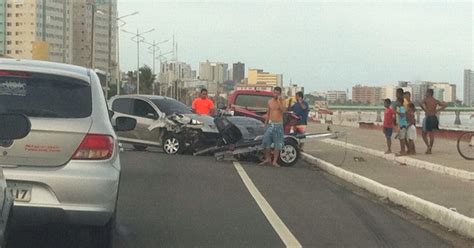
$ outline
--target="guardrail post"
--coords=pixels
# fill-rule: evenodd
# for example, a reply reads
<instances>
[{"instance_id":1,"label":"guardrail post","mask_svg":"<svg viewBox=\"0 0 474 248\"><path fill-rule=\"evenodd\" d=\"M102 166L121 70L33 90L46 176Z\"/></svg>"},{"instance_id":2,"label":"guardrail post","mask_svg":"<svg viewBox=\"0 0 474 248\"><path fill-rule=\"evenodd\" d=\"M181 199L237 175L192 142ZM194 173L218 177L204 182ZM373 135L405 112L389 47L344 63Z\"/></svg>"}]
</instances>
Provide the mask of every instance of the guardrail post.
<instances>
[{"instance_id":1,"label":"guardrail post","mask_svg":"<svg viewBox=\"0 0 474 248\"><path fill-rule=\"evenodd\" d=\"M416 123L419 124L420 124L420 118L421 114L420 111L416 111Z\"/></svg>"},{"instance_id":2,"label":"guardrail post","mask_svg":"<svg viewBox=\"0 0 474 248\"><path fill-rule=\"evenodd\" d=\"M379 110L377 110L377 115L376 122L382 122L381 111Z\"/></svg>"},{"instance_id":3,"label":"guardrail post","mask_svg":"<svg viewBox=\"0 0 474 248\"><path fill-rule=\"evenodd\" d=\"M339 121L342 121L342 111L339 110L338 113L338 117Z\"/></svg>"},{"instance_id":4,"label":"guardrail post","mask_svg":"<svg viewBox=\"0 0 474 248\"><path fill-rule=\"evenodd\" d=\"M360 123L361 119L361 113L363 112L359 111L358 112L358 120Z\"/></svg>"},{"instance_id":5,"label":"guardrail post","mask_svg":"<svg viewBox=\"0 0 474 248\"><path fill-rule=\"evenodd\" d=\"M461 125L460 112L461 111L457 110L455 111L456 119L455 117L454 125Z\"/></svg>"}]
</instances>

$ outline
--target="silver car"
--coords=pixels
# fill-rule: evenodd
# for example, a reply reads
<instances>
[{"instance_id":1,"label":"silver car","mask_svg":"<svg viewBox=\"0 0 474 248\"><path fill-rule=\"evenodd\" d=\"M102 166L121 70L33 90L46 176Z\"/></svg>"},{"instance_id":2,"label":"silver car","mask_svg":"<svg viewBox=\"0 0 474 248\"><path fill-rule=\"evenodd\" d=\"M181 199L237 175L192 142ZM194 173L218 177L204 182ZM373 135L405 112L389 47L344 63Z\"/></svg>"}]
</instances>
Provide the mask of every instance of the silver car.
<instances>
[{"instance_id":1,"label":"silver car","mask_svg":"<svg viewBox=\"0 0 474 248\"><path fill-rule=\"evenodd\" d=\"M149 146L155 146L162 147L164 152L168 154L173 154L190 151L196 151L211 146L215 145L220 136L219 132L214 123L214 118L204 115L194 114L190 107L172 98L160 96L144 95L125 95L111 98L109 105L114 113L114 117L126 116L137 120L137 127L133 131L119 132L117 133L121 141L133 144L136 150L144 150ZM241 131L245 139L252 139L258 135L262 134L264 130L260 121L251 118L243 117L227 117L230 121L244 127Z\"/></svg>"},{"instance_id":2,"label":"silver car","mask_svg":"<svg viewBox=\"0 0 474 248\"><path fill-rule=\"evenodd\" d=\"M97 237L103 237L104 247L108 246L114 225L121 170L117 137L110 120L107 106L97 74L89 69L70 65L46 62L5 59L0 59L0 113L22 113L27 115L31 122L31 131L28 136L5 147L0 147L0 164L4 169L5 176L15 198L14 217L15 222L31 222L46 223L55 222L81 224L95 226ZM117 120L117 129L130 130L133 124L125 128L123 120Z\"/></svg>"}]
</instances>

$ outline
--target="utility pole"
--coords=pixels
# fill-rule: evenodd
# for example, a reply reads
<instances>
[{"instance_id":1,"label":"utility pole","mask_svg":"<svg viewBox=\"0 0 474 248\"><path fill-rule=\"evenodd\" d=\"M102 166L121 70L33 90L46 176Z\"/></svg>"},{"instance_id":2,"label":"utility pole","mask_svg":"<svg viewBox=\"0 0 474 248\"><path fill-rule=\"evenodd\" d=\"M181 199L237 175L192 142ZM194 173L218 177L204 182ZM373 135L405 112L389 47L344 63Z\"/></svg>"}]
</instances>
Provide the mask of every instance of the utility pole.
<instances>
[{"instance_id":1,"label":"utility pole","mask_svg":"<svg viewBox=\"0 0 474 248\"><path fill-rule=\"evenodd\" d=\"M139 55L139 51L140 45L139 47L140 39L139 31L137 28L137 35L136 33L137 41L137 95L139 95L140 77L139 79L140 74L139 67L140 66L139 61L140 56Z\"/></svg>"},{"instance_id":2,"label":"utility pole","mask_svg":"<svg viewBox=\"0 0 474 248\"><path fill-rule=\"evenodd\" d=\"M144 42L145 39L144 39L143 35L150 32L154 31L154 29L151 29L147 31L140 33L138 29L137 30L136 34L131 32L125 31L127 30L121 30L124 32L131 34L133 34L132 41L135 41L137 44L137 94L139 94L140 78L139 79L140 71L139 73L140 61L139 62L140 57L139 55L140 49L140 42Z\"/></svg>"},{"instance_id":3,"label":"utility pole","mask_svg":"<svg viewBox=\"0 0 474 248\"><path fill-rule=\"evenodd\" d=\"M120 86L121 82L120 67L120 58L119 33L119 29L118 25L115 26L116 34L116 64L115 62L117 84L117 95L120 95ZM119 17L116 18L117 23L119 20L122 24L121 23L120 28L124 26L126 23L126 22L122 20L127 17L139 14L137 11L130 14Z\"/></svg>"},{"instance_id":4,"label":"utility pole","mask_svg":"<svg viewBox=\"0 0 474 248\"><path fill-rule=\"evenodd\" d=\"M150 45L149 49L151 49L153 57L153 66L152 71L153 69L153 75L157 75L155 74L156 68L156 64L155 66L156 59L159 59L159 57L156 57L156 51L159 50L160 50L160 58L161 56L161 51L158 45L169 41L170 40L166 40L158 42L157 43L154 39L153 43L151 43L143 42ZM155 85L154 81L152 85L153 95L155 95ZM161 69L161 62L160 64L160 71Z\"/></svg>"}]
</instances>

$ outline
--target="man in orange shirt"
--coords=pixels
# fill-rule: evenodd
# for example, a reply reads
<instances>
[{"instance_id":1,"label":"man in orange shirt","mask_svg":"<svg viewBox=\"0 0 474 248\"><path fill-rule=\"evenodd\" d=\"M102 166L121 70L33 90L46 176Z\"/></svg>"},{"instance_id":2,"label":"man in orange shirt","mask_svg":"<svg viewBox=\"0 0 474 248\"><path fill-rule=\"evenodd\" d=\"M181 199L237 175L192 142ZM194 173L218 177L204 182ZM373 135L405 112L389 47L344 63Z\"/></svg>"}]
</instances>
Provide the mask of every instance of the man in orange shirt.
<instances>
[{"instance_id":1,"label":"man in orange shirt","mask_svg":"<svg viewBox=\"0 0 474 248\"><path fill-rule=\"evenodd\" d=\"M197 114L204 115L210 115L214 113L214 102L210 99L208 97L208 93L207 89L202 89L200 93L200 97L197 98L193 100L192 107L193 111Z\"/></svg>"}]
</instances>

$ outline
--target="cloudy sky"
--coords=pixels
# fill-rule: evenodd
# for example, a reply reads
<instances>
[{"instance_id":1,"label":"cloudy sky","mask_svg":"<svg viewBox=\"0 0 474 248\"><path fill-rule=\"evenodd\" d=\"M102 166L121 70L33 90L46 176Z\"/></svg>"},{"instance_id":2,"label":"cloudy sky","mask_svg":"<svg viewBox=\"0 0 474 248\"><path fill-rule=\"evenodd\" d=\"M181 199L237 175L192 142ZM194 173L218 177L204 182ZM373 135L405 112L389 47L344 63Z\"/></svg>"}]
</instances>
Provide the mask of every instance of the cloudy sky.
<instances>
[{"instance_id":1,"label":"cloudy sky","mask_svg":"<svg viewBox=\"0 0 474 248\"><path fill-rule=\"evenodd\" d=\"M244 62L248 68L260 68L271 72L284 74L284 81L301 84L311 91L315 90L346 89L357 83L372 85L393 84L400 80L418 80L447 81L458 85L458 96L462 99L463 69L473 68L474 54L473 3L469 0L436 0L416 1L412 0L360 1L351 0L317 1L238 1L234 0L206 1L119 0L119 15L125 15L138 10L140 15L128 17L124 29L135 32L138 27L142 32L155 27L155 32L144 35L149 42L170 39L175 35L179 50L178 59L190 63L197 71L199 62L207 60L231 63L239 61ZM130 35L122 32L120 41L122 69L136 69L136 44L130 40ZM152 56L148 53L147 46L143 45L140 54L140 64L152 64ZM172 49L172 42L162 44L162 51L167 52Z\"/></svg>"}]
</instances>

